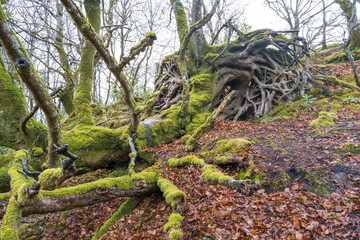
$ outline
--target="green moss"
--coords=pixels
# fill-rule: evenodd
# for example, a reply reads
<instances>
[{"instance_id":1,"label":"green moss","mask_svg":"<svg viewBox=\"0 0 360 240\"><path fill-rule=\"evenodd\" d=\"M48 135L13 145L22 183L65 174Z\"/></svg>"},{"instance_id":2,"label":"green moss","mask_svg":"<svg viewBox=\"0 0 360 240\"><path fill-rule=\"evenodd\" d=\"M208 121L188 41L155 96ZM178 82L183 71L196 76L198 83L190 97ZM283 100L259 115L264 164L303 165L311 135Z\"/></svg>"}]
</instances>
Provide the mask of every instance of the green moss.
<instances>
[{"instance_id":1,"label":"green moss","mask_svg":"<svg viewBox=\"0 0 360 240\"><path fill-rule=\"evenodd\" d=\"M359 91L360 89L360 87L357 86L353 84L348 83L344 81L340 80L335 77L326 75L315 75L311 76L315 79L316 79L315 83L320 86L324 86L323 81L328 82L332 84L333 85L339 85L343 87L348 88L352 90Z\"/></svg>"},{"instance_id":2,"label":"green moss","mask_svg":"<svg viewBox=\"0 0 360 240\"><path fill-rule=\"evenodd\" d=\"M179 123L183 119L178 119L177 115L177 111L178 107L176 106L166 110L162 113L165 118L164 120L153 121L154 125L152 125L150 129L149 144L147 144L146 133L146 126L141 124L140 123L138 131L139 135L136 143L138 147L143 146L155 146L159 144L162 144L171 142L175 139L181 136L181 127Z\"/></svg>"},{"instance_id":3,"label":"green moss","mask_svg":"<svg viewBox=\"0 0 360 240\"><path fill-rule=\"evenodd\" d=\"M62 173L62 169L60 168L52 168L44 171L39 175L39 182L41 186L41 189L46 190L52 190L56 188L57 186L61 184L61 183L64 179Z\"/></svg>"},{"instance_id":4,"label":"green moss","mask_svg":"<svg viewBox=\"0 0 360 240\"><path fill-rule=\"evenodd\" d=\"M229 176L227 176L222 173L217 171L216 167L213 165L207 165L202 168L202 174L201 176L207 183L212 184L222 184L231 179L233 179Z\"/></svg>"},{"instance_id":5,"label":"green moss","mask_svg":"<svg viewBox=\"0 0 360 240\"><path fill-rule=\"evenodd\" d=\"M15 157L10 154L6 155L0 155L0 168L3 167L7 167L10 162L14 159L14 158Z\"/></svg>"},{"instance_id":6,"label":"green moss","mask_svg":"<svg viewBox=\"0 0 360 240\"><path fill-rule=\"evenodd\" d=\"M249 165L246 169L245 172L240 172L238 178L239 176L239 180L245 180L249 178L250 178L251 175L253 170L253 161L251 157L249 159Z\"/></svg>"},{"instance_id":7,"label":"green moss","mask_svg":"<svg viewBox=\"0 0 360 240\"><path fill-rule=\"evenodd\" d=\"M7 156L0 156L0 190L4 190L7 191L7 189L9 186L10 182L10 178L8 174L8 165L13 159L13 157L9 155L5 155Z\"/></svg>"},{"instance_id":8,"label":"green moss","mask_svg":"<svg viewBox=\"0 0 360 240\"><path fill-rule=\"evenodd\" d=\"M96 232L94 236L93 235L92 240L95 240L99 238L103 235L108 232L109 228L115 224L121 217L131 212L137 205L139 201L135 198L137 197L131 197L121 204L121 205L117 212L114 213L111 217L111 218L106 221L103 226L102 225L98 232Z\"/></svg>"},{"instance_id":9,"label":"green moss","mask_svg":"<svg viewBox=\"0 0 360 240\"><path fill-rule=\"evenodd\" d=\"M229 158L228 156L220 156L218 157L214 160L215 165L216 164L226 164Z\"/></svg>"},{"instance_id":10,"label":"green moss","mask_svg":"<svg viewBox=\"0 0 360 240\"><path fill-rule=\"evenodd\" d=\"M40 137L36 143L36 145L44 149L47 149L47 134L40 135L42 130L48 129L44 125L38 122L33 117L27 122L25 132L22 132L20 128L21 122L28 113L28 109L25 96L19 83L14 79L12 77L6 68L3 60L0 54L0 130L0 146L5 146L17 149L28 148L35 140L39 135Z\"/></svg>"},{"instance_id":11,"label":"green moss","mask_svg":"<svg viewBox=\"0 0 360 240\"><path fill-rule=\"evenodd\" d=\"M94 69L93 65L95 54L96 49L90 41L86 40L84 48L82 50L81 59L79 67L80 71L80 78L75 97L75 109L76 117L78 124L83 125L94 125L94 121L92 117L91 102L91 96L92 84ZM85 9L88 19L89 20L85 19L86 24L80 27L84 29L93 27L94 32L97 34L99 33L101 23L100 10L100 6L99 1L95 0L88 0L84 2Z\"/></svg>"},{"instance_id":12,"label":"green moss","mask_svg":"<svg viewBox=\"0 0 360 240\"><path fill-rule=\"evenodd\" d=\"M319 113L319 117L311 122L310 125L310 127L317 128L321 128L321 127L325 128L329 128L329 127L333 126L338 119L335 115L336 114L332 113L322 111L322 112Z\"/></svg>"},{"instance_id":13,"label":"green moss","mask_svg":"<svg viewBox=\"0 0 360 240\"><path fill-rule=\"evenodd\" d=\"M150 169L148 169L136 174L131 176L127 175L125 176L114 178L108 178L100 179L96 181L79 185L72 187L56 189L51 191L42 190L39 192L45 196L63 197L71 195L82 194L94 189L99 188L107 189L110 188L115 187L118 189L122 189L126 190L136 188L135 182L139 179L143 180L147 184L151 184L155 183L158 177L157 172Z\"/></svg>"},{"instance_id":14,"label":"green moss","mask_svg":"<svg viewBox=\"0 0 360 240\"><path fill-rule=\"evenodd\" d=\"M186 156L188 157L180 158L172 158L168 160L168 165L173 168L178 167L189 165L194 165L203 166L204 164L204 160L200 159L195 156Z\"/></svg>"},{"instance_id":15,"label":"green moss","mask_svg":"<svg viewBox=\"0 0 360 240\"><path fill-rule=\"evenodd\" d=\"M172 206L173 207L177 204L183 202L185 202L186 198L186 194L182 191L180 190L173 184L168 180L164 178L159 178L159 181L158 179L157 184L162 192L166 202Z\"/></svg>"},{"instance_id":16,"label":"green moss","mask_svg":"<svg viewBox=\"0 0 360 240\"><path fill-rule=\"evenodd\" d=\"M172 240L177 240L182 238L183 237L183 233L181 231L177 230L174 230L170 232L169 235L169 239Z\"/></svg>"},{"instance_id":17,"label":"green moss","mask_svg":"<svg viewBox=\"0 0 360 240\"><path fill-rule=\"evenodd\" d=\"M145 107L141 105L138 106L134 109L135 113L139 113L137 114L144 112Z\"/></svg>"},{"instance_id":18,"label":"green moss","mask_svg":"<svg viewBox=\"0 0 360 240\"><path fill-rule=\"evenodd\" d=\"M344 149L346 153L347 152L355 154L360 154L360 145L359 145L356 147L353 142L348 142L344 145Z\"/></svg>"},{"instance_id":19,"label":"green moss","mask_svg":"<svg viewBox=\"0 0 360 240\"><path fill-rule=\"evenodd\" d=\"M44 153L43 149L41 148L33 148L32 155L35 157L39 157L43 155Z\"/></svg>"},{"instance_id":20,"label":"green moss","mask_svg":"<svg viewBox=\"0 0 360 240\"><path fill-rule=\"evenodd\" d=\"M297 116L297 112L296 109L289 107L284 106L286 105L279 105L269 113L264 116L259 121L263 123L270 122L286 119L292 119L292 118ZM297 104L298 105L302 105L303 103L302 101L298 101ZM293 103L292 106L295 107L293 106L297 103Z\"/></svg>"},{"instance_id":21,"label":"green moss","mask_svg":"<svg viewBox=\"0 0 360 240\"><path fill-rule=\"evenodd\" d=\"M187 134L188 135L183 135L185 136L181 137L181 143L184 144L186 143L189 138L190 140L191 135Z\"/></svg>"},{"instance_id":22,"label":"green moss","mask_svg":"<svg viewBox=\"0 0 360 240\"><path fill-rule=\"evenodd\" d=\"M275 191L283 190L285 188L290 186L290 177L287 173L283 171L279 176L274 179L273 178L272 185L272 189Z\"/></svg>"},{"instance_id":23,"label":"green moss","mask_svg":"<svg viewBox=\"0 0 360 240\"><path fill-rule=\"evenodd\" d=\"M251 144L248 140L240 138L236 138L238 139L226 139L218 140L215 145L215 148L212 144L211 142L211 149L209 152L209 146L207 143L202 149L202 153L201 151L200 155L205 161L206 162L212 162L217 164L221 164L226 163L228 159L239 153L249 150Z\"/></svg>"},{"instance_id":24,"label":"green moss","mask_svg":"<svg viewBox=\"0 0 360 240\"><path fill-rule=\"evenodd\" d=\"M138 155L137 154L133 152L129 154L129 155L130 158L134 158Z\"/></svg>"},{"instance_id":25,"label":"green moss","mask_svg":"<svg viewBox=\"0 0 360 240\"><path fill-rule=\"evenodd\" d=\"M0 193L0 202L3 202L9 200L11 196L11 192L7 192L5 193Z\"/></svg>"},{"instance_id":26,"label":"green moss","mask_svg":"<svg viewBox=\"0 0 360 240\"><path fill-rule=\"evenodd\" d=\"M212 113L208 112L204 112L202 113L196 114L194 118L193 117L191 123L186 126L186 132L188 133L192 133L207 120L207 117Z\"/></svg>"},{"instance_id":27,"label":"green moss","mask_svg":"<svg viewBox=\"0 0 360 240\"><path fill-rule=\"evenodd\" d=\"M86 127L80 127L78 126L71 130L63 132L63 142L66 142L69 146L70 151L78 155L79 159L75 162L78 167L87 167L89 168L102 167L115 161L129 161L128 154L130 153L125 150L127 146L128 128L124 127L114 130L106 128L92 126Z\"/></svg>"},{"instance_id":28,"label":"green moss","mask_svg":"<svg viewBox=\"0 0 360 240\"><path fill-rule=\"evenodd\" d=\"M325 63L329 64L332 63L341 63L348 62L348 59L345 52L342 49L341 51L333 53L333 54L325 58ZM360 50L356 50L358 51L353 51L352 54L355 60L359 60L360 58Z\"/></svg>"},{"instance_id":29,"label":"green moss","mask_svg":"<svg viewBox=\"0 0 360 240\"><path fill-rule=\"evenodd\" d=\"M15 199L14 197L11 197L9 203L7 207L6 214L4 215L0 229L0 239L4 239L15 240L20 239L21 233L19 230L21 224L22 216L22 209L21 207Z\"/></svg>"},{"instance_id":30,"label":"green moss","mask_svg":"<svg viewBox=\"0 0 360 240\"><path fill-rule=\"evenodd\" d=\"M322 89L316 88L317 87L313 88L308 92L308 95L317 96L318 96L322 93Z\"/></svg>"},{"instance_id":31,"label":"green moss","mask_svg":"<svg viewBox=\"0 0 360 240\"><path fill-rule=\"evenodd\" d=\"M296 171L300 176L306 180L308 184L307 183L306 189L311 192L321 194L319 195L324 195L330 192L329 188L319 179L322 174L318 173L311 173L306 170L303 168L297 168Z\"/></svg>"},{"instance_id":32,"label":"green moss","mask_svg":"<svg viewBox=\"0 0 360 240\"><path fill-rule=\"evenodd\" d=\"M336 100L330 101L326 98L323 100L319 100L314 102L314 106L317 106L317 110L318 109L321 111L329 112L333 112L338 111L344 108L344 104L339 101Z\"/></svg>"},{"instance_id":33,"label":"green moss","mask_svg":"<svg viewBox=\"0 0 360 240\"><path fill-rule=\"evenodd\" d=\"M32 186L35 181L36 180L30 180L20 186L17 190L17 202L22 205L33 205L41 201L43 197L42 194L37 194L30 198L29 199L26 195L26 189Z\"/></svg>"},{"instance_id":34,"label":"green moss","mask_svg":"<svg viewBox=\"0 0 360 240\"><path fill-rule=\"evenodd\" d=\"M201 113L201 116L195 118L195 120L199 119L199 125L206 121L206 114L202 113L205 111L208 111L209 105L214 95L215 87L215 79L218 77L214 74L200 74L193 76L190 80L191 90L190 94L191 96L189 104L189 112L192 116L196 117L196 114ZM194 129L198 128L195 126L193 127L188 127L190 131L190 129Z\"/></svg>"},{"instance_id":35,"label":"green moss","mask_svg":"<svg viewBox=\"0 0 360 240\"><path fill-rule=\"evenodd\" d=\"M178 213L172 213L169 217L169 218L168 222L164 225L164 229L163 227L164 232L168 232L169 229L177 229L181 227L181 223L183 219L183 217Z\"/></svg>"},{"instance_id":36,"label":"green moss","mask_svg":"<svg viewBox=\"0 0 360 240\"><path fill-rule=\"evenodd\" d=\"M225 139L221 140L216 143L216 150L220 153L230 152L235 153L241 153L245 151L248 151L251 145L251 144L248 140L240 138L235 138L237 139L229 139L231 140Z\"/></svg>"},{"instance_id":37,"label":"green moss","mask_svg":"<svg viewBox=\"0 0 360 240\"><path fill-rule=\"evenodd\" d=\"M22 159L25 159L26 155L26 151L24 150L20 150L14 153L13 153L15 158L9 165L8 173L11 178L10 184L11 186L11 192L15 199L21 204L25 201L36 201L40 200L41 196L41 195L34 196L36 197L32 199L27 199L25 195L25 189L33 184L34 180L26 179L24 175L18 172L23 170L22 165Z\"/></svg>"},{"instance_id":38,"label":"green moss","mask_svg":"<svg viewBox=\"0 0 360 240\"><path fill-rule=\"evenodd\" d=\"M177 26L178 35L181 43L189 30L189 28L186 15L185 10L181 2L182 1L175 0L171 0L170 2L173 7L175 14Z\"/></svg>"}]
</instances>

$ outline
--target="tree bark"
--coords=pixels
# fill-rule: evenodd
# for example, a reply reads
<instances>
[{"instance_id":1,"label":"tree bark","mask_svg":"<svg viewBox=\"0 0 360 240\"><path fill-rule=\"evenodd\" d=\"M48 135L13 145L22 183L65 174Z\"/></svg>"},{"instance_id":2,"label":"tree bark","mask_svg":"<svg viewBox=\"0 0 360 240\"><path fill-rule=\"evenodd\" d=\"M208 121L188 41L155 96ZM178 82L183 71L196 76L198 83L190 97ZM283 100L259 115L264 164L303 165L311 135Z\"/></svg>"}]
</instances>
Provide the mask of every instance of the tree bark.
<instances>
[{"instance_id":1,"label":"tree bark","mask_svg":"<svg viewBox=\"0 0 360 240\"><path fill-rule=\"evenodd\" d=\"M158 189L155 183L145 187L141 187L134 189L118 189L114 187L110 189L103 189L99 188L95 189L83 194L63 197L59 197L45 196L41 202L35 205L25 207L23 210L23 217L35 214L42 214L73 209L75 208L87 206L102 202L108 201L115 198L124 197L128 197L137 196L149 193ZM0 216L4 215L4 210L0 211Z\"/></svg>"},{"instance_id":2,"label":"tree bark","mask_svg":"<svg viewBox=\"0 0 360 240\"><path fill-rule=\"evenodd\" d=\"M65 86L60 95L60 100L65 110L68 115L75 111L74 94L76 79L72 70L69 63L69 59L67 54L63 45L64 43L62 34L63 32L63 7L58 0L56 1L57 15L57 34L55 40L57 53L58 53L61 65L64 71L63 73L63 77L65 81Z\"/></svg>"},{"instance_id":3,"label":"tree bark","mask_svg":"<svg viewBox=\"0 0 360 240\"><path fill-rule=\"evenodd\" d=\"M103 45L102 40L91 26L80 10L73 1L69 0L61 0L61 1L72 18L75 24L83 35L95 48L104 61L108 68L113 74L122 87L124 91L124 99L130 111L130 118L131 120L129 128L130 134L134 142L137 135L137 130L139 122L140 112L137 111L136 107L136 103L133 97L132 88L120 68L114 57L110 54L108 49ZM151 33L147 33L145 39L143 39L139 47L140 48L145 44L150 47L156 39L156 34L149 32Z\"/></svg>"},{"instance_id":4,"label":"tree bark","mask_svg":"<svg viewBox=\"0 0 360 240\"><path fill-rule=\"evenodd\" d=\"M88 40L86 40L84 49L82 50L80 66L80 78L79 83L75 97L75 109L77 124L82 125L94 125L94 121L92 117L91 104L91 92L93 80L94 70L94 64L95 52L96 50L92 43ZM85 0L84 3L86 14L89 22L95 34L99 34L100 27L101 23L100 8L100 0Z\"/></svg>"},{"instance_id":5,"label":"tree bark","mask_svg":"<svg viewBox=\"0 0 360 240\"><path fill-rule=\"evenodd\" d=\"M29 119L28 123L25 127L24 132L20 127L21 123L28 113L25 97L19 83L14 82L6 68L0 55L0 130L0 145L18 150L19 149L28 148L35 140L39 136L43 130L46 130L46 126L38 122L33 118ZM40 147L46 150L47 144L47 138L46 134L41 136L37 143L35 145Z\"/></svg>"},{"instance_id":6,"label":"tree bark","mask_svg":"<svg viewBox=\"0 0 360 240\"><path fill-rule=\"evenodd\" d=\"M354 0L334 0L338 3L342 10L347 20L348 24L348 30L352 32L350 40L349 49L352 50L358 49L360 46L360 27L358 22L358 18L356 12L356 1Z\"/></svg>"},{"instance_id":7,"label":"tree bark","mask_svg":"<svg viewBox=\"0 0 360 240\"><path fill-rule=\"evenodd\" d=\"M61 134L58 110L51 98L49 93L45 90L46 88L45 84L42 79L37 73L28 56L26 51L21 44L7 22L6 16L1 5L0 9L1 13L0 22L0 38L2 45L5 49L9 57L16 66L19 74L29 90L31 91L37 103L44 113L47 121L49 134L48 157L48 167L52 168L57 166L59 162L58 156L54 150L54 144L61 146Z\"/></svg>"}]
</instances>

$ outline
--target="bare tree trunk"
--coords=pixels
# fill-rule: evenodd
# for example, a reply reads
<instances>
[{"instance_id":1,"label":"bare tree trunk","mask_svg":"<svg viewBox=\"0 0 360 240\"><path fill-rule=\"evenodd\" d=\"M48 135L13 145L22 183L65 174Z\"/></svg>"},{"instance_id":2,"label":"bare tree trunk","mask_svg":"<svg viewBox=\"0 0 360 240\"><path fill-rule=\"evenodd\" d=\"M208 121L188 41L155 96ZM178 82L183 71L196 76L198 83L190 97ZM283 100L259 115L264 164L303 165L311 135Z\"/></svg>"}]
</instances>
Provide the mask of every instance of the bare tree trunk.
<instances>
[{"instance_id":1,"label":"bare tree trunk","mask_svg":"<svg viewBox=\"0 0 360 240\"><path fill-rule=\"evenodd\" d=\"M196 58L196 63L197 67L201 67L201 54L202 56L204 46L206 43L202 29L202 27L194 32L192 39L192 43L194 50L194 51ZM192 7L192 22L193 24L199 21L202 17L202 0L193 0Z\"/></svg>"},{"instance_id":2,"label":"bare tree trunk","mask_svg":"<svg viewBox=\"0 0 360 240\"><path fill-rule=\"evenodd\" d=\"M323 8L322 13L323 17L322 34L322 49L326 49L327 47L326 33L328 22L327 24L326 17L326 7L325 0L322 0L322 6Z\"/></svg>"},{"instance_id":3,"label":"bare tree trunk","mask_svg":"<svg viewBox=\"0 0 360 240\"><path fill-rule=\"evenodd\" d=\"M57 34L55 39L56 43L56 49L58 53L61 65L64 71L63 76L66 84L60 95L60 100L63 105L65 112L69 115L75 111L74 98L74 94L75 82L76 82L74 74L70 66L68 56L64 48L63 44L64 44L62 35L63 31L63 12L64 8L63 7L58 0L56 1L57 15Z\"/></svg>"}]
</instances>

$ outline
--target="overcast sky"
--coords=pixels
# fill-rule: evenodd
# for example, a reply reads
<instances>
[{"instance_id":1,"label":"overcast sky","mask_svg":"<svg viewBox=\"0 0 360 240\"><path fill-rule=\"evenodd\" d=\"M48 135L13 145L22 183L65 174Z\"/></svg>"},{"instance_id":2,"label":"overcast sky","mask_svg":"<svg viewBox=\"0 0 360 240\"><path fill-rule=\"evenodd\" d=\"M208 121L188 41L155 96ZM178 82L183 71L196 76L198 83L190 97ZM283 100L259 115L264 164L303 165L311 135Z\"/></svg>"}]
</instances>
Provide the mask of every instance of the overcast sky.
<instances>
[{"instance_id":1,"label":"overcast sky","mask_svg":"<svg viewBox=\"0 0 360 240\"><path fill-rule=\"evenodd\" d=\"M253 30L257 29L266 28L270 28L274 30L284 30L286 23L275 14L273 10L272 10L268 7L264 5L264 1L262 0L243 0L241 1L247 4L244 14L248 22L252 27Z\"/></svg>"}]
</instances>

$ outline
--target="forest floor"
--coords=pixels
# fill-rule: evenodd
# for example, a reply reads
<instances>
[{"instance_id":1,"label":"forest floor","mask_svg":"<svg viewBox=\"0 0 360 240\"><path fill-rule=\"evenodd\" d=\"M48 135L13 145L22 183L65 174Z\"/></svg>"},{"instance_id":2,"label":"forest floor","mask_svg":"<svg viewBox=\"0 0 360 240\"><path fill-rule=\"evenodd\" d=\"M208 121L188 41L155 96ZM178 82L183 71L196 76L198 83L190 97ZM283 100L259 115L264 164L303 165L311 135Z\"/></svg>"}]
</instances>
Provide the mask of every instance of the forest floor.
<instances>
[{"instance_id":1,"label":"forest floor","mask_svg":"<svg viewBox=\"0 0 360 240\"><path fill-rule=\"evenodd\" d=\"M269 119L265 122L233 122L222 120L217 121L212 131L207 133L201 138L199 150L192 153L186 153L180 139L168 144L161 145L148 149L159 164L165 163L170 158L191 155L201 156L206 149L201 149L219 139L244 138L253 143L251 149L240 156L253 157L254 163L253 173L260 173L264 176L261 188L251 196L245 196L224 186L216 185L209 185L201 179L201 168L193 166L178 168L171 168L166 165L162 170L162 175L173 182L178 188L186 193L187 197L182 215L184 219L180 229L184 234L184 239L343 239L360 239L360 103L351 103L343 101L341 94L335 93L326 97L326 102L319 94L309 110L303 108L304 99L284 105L286 109L292 108L291 115ZM23 239L90 239L103 224L120 206L126 198L63 212L24 218L24 222L31 223L27 232L23 235ZM118 220L101 239L167 239L163 228L173 210L164 200L160 191L146 197L134 211ZM339 119L332 127L313 129L309 125L312 120L316 119L320 111L331 110ZM112 170L103 169L69 179L65 184L67 186L95 180L113 174ZM218 170L236 179L240 169L235 165L217 166ZM341 71L347 71L348 67L336 65L322 71L331 71L332 76ZM141 170L146 166L139 164L137 171ZM342 92L340 88L327 90Z\"/></svg>"}]
</instances>

